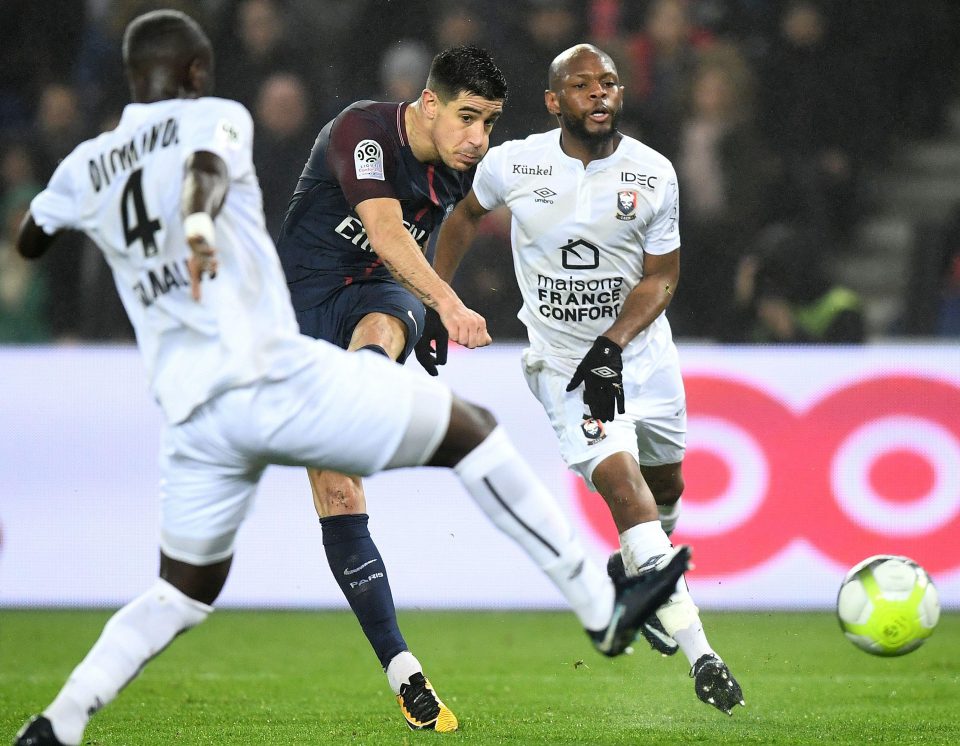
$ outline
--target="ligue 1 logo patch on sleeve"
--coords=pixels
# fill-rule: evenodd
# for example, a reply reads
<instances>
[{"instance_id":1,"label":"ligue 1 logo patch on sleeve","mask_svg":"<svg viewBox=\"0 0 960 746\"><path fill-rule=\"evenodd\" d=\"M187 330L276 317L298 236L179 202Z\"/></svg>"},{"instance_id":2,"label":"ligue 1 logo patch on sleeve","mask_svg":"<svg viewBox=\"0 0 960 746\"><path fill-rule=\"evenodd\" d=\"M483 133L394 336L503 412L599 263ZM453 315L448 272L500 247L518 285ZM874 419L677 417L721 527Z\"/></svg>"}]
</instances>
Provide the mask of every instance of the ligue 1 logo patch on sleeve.
<instances>
[{"instance_id":1,"label":"ligue 1 logo patch on sleeve","mask_svg":"<svg viewBox=\"0 0 960 746\"><path fill-rule=\"evenodd\" d=\"M355 149L355 170L357 180L372 179L384 181L384 157L381 145L374 140L366 139L358 143Z\"/></svg>"},{"instance_id":2,"label":"ligue 1 logo patch on sleeve","mask_svg":"<svg viewBox=\"0 0 960 746\"><path fill-rule=\"evenodd\" d=\"M582 432L587 441L587 445L593 445L603 440L606 436L604 431L602 422L585 414L581 426Z\"/></svg>"},{"instance_id":3,"label":"ligue 1 logo patch on sleeve","mask_svg":"<svg viewBox=\"0 0 960 746\"><path fill-rule=\"evenodd\" d=\"M228 149L235 150L239 148L241 143L241 139L240 128L232 122L225 118L219 120L215 133L214 139L217 144Z\"/></svg>"},{"instance_id":4,"label":"ligue 1 logo patch on sleeve","mask_svg":"<svg viewBox=\"0 0 960 746\"><path fill-rule=\"evenodd\" d=\"M620 190L617 196L617 219L622 220L632 220L636 218L636 210L638 199L638 193L634 190Z\"/></svg>"}]
</instances>

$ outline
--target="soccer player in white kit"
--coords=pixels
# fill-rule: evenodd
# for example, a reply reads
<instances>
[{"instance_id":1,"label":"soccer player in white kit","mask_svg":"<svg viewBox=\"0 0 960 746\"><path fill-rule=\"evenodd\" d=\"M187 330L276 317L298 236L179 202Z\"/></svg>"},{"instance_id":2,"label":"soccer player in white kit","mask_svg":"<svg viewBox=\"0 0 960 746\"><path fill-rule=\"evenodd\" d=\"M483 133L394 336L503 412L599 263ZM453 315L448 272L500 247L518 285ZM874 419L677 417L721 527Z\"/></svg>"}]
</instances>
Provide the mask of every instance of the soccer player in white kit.
<instances>
[{"instance_id":1,"label":"soccer player in white kit","mask_svg":"<svg viewBox=\"0 0 960 746\"><path fill-rule=\"evenodd\" d=\"M470 193L460 202L442 228L434 261L438 274L449 282L472 242L479 220L490 210L505 204L512 214L511 238L515 271L524 302L518 316L527 327L530 344L523 354L523 368L532 393L540 400L559 439L561 452L568 466L603 496L619 531L621 548L607 564L612 578L635 575L670 549L669 537L679 513L686 428L685 397L677 353L665 311L677 287L679 273L678 186L673 166L665 157L617 130L623 92L612 58L592 45L578 45L560 54L551 65L545 100L548 111L558 117L560 128L492 148L480 165ZM673 596L641 630L654 648L669 656L682 648L690 663L698 698L729 714L743 701L740 686L709 644L685 582L681 579Z\"/></svg>"},{"instance_id":2,"label":"soccer player in white kit","mask_svg":"<svg viewBox=\"0 0 960 746\"><path fill-rule=\"evenodd\" d=\"M533 510L540 535L561 554L534 556L541 566L583 560L568 553L570 526L489 413L455 398L445 387L370 353L351 354L299 334L278 257L264 227L261 195L252 164L252 120L240 103L205 96L212 74L213 53L206 35L192 19L176 11L154 11L132 21L124 35L123 57L135 103L126 107L116 129L78 146L58 167L46 189L33 202L17 241L21 255L39 258L65 229L84 230L104 252L137 335L153 393L166 417L161 446L161 530L160 577L152 587L117 612L51 704L20 731L16 744L80 744L90 716L106 704L179 634L202 622L210 613L230 569L236 533L252 503L259 480L268 464L301 465L365 475L381 469L425 464L453 468L474 500L520 520ZM670 565L611 597L606 624L622 651L647 615L665 600L689 561L686 547L674 554ZM413 729L456 730L458 720L437 696L415 658L407 652L394 658L387 672L408 725Z\"/></svg>"}]
</instances>

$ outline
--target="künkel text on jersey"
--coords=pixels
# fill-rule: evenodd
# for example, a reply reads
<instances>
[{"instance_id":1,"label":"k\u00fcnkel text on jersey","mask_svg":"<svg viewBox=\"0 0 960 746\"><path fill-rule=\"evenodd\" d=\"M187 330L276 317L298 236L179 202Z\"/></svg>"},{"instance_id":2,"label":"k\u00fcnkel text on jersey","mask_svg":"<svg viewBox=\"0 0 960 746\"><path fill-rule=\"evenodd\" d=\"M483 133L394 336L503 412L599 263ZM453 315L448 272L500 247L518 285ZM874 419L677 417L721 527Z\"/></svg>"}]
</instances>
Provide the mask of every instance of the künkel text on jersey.
<instances>
[{"instance_id":1,"label":"k\u00fcnkel text on jersey","mask_svg":"<svg viewBox=\"0 0 960 746\"><path fill-rule=\"evenodd\" d=\"M624 293L624 278L620 276L590 279L576 279L572 277L557 278L537 275L538 312L546 318L561 321L571 321L575 322L605 318L616 318L620 310Z\"/></svg>"}]
</instances>

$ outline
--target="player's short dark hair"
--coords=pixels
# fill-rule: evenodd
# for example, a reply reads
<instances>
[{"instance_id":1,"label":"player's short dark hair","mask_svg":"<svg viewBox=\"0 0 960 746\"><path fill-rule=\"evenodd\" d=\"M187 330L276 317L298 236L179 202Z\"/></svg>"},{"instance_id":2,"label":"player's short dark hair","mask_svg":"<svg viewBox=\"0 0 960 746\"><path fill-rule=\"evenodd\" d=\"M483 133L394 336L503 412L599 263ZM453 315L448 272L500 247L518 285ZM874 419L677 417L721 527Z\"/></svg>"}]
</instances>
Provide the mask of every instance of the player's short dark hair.
<instances>
[{"instance_id":1,"label":"player's short dark hair","mask_svg":"<svg viewBox=\"0 0 960 746\"><path fill-rule=\"evenodd\" d=\"M131 69L138 69L154 63L188 60L202 53L211 53L211 44L206 34L196 21L186 14L176 10L164 9L149 12L139 16L130 22L125 30L122 47L124 64Z\"/></svg>"},{"instance_id":2,"label":"player's short dark hair","mask_svg":"<svg viewBox=\"0 0 960 746\"><path fill-rule=\"evenodd\" d=\"M505 100L507 96L507 84L504 75L486 50L473 46L460 46L443 51L434 57L429 74L426 87L436 93L444 101L450 101L462 93L475 94L490 100Z\"/></svg>"}]
</instances>

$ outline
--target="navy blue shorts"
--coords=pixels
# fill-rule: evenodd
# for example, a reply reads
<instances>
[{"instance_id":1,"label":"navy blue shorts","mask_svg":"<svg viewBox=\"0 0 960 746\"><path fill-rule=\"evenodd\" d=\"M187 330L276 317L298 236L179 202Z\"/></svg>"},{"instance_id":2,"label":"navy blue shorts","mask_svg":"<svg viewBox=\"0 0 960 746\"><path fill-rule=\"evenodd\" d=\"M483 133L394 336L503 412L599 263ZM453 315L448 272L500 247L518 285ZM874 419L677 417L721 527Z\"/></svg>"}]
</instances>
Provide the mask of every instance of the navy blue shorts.
<instances>
[{"instance_id":1,"label":"navy blue shorts","mask_svg":"<svg viewBox=\"0 0 960 746\"><path fill-rule=\"evenodd\" d=\"M406 346L397 362L403 363L412 352L423 330L425 321L425 310L423 304L410 292L395 282L378 280L343 285L332 292L321 305L295 312L302 333L312 337L330 342L344 349L348 348L355 328L364 316L373 313L381 313L392 316L402 321L407 327Z\"/></svg>"}]
</instances>

